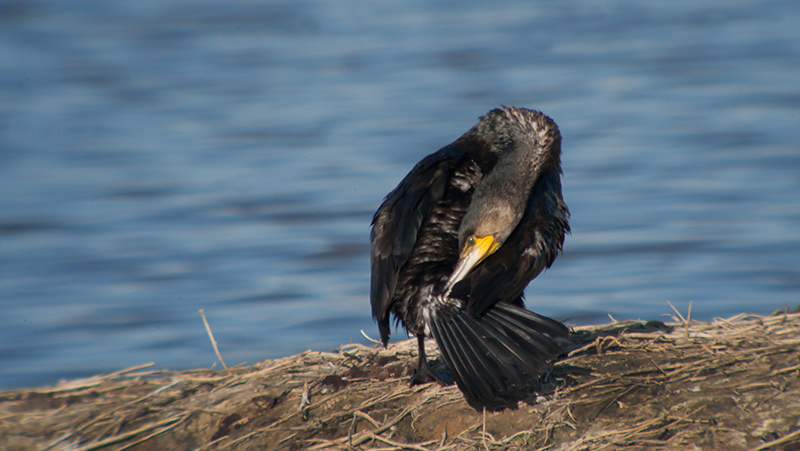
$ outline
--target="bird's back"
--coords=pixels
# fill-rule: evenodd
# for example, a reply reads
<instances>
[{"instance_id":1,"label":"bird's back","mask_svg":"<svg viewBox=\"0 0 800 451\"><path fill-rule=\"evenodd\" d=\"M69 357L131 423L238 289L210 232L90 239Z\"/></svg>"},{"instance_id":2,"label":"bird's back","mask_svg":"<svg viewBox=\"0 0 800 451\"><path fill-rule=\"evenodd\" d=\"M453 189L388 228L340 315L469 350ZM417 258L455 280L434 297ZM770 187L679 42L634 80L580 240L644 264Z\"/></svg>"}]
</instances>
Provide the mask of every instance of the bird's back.
<instances>
[{"instance_id":1,"label":"bird's back","mask_svg":"<svg viewBox=\"0 0 800 451\"><path fill-rule=\"evenodd\" d=\"M371 296L372 312L381 327L382 340L388 340L389 313L394 312L407 329L414 333L421 333L423 328L416 306L432 294L442 291L458 257L458 228L467 209L475 188L483 177L494 165L496 158L489 152L490 144L467 134L455 142L420 161L414 168L386 198L374 216L371 237L371 257L372 273Z\"/></svg>"}]
</instances>

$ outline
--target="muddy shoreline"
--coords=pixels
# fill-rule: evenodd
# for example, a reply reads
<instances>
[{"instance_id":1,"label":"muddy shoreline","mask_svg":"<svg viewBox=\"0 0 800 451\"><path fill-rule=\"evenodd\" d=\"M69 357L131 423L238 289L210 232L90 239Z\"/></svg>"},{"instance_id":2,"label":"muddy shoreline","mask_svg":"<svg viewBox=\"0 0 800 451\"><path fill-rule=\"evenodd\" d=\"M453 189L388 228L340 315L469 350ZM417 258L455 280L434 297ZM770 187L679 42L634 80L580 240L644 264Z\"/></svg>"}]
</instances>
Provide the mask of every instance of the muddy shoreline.
<instances>
[{"instance_id":1,"label":"muddy shoreline","mask_svg":"<svg viewBox=\"0 0 800 451\"><path fill-rule=\"evenodd\" d=\"M621 322L575 329L569 342L563 342L565 352L541 382L541 388L516 409L481 413L469 407L456 387L431 384L409 387L408 378L417 358L414 339L391 344L388 350L351 343L329 353L308 351L294 356L226 370L204 369L181 371L149 370L147 365L50 387L0 392L0 445L8 450L147 450L154 449L215 450L376 449L453 450L548 449L559 450L666 449L800 450L800 314L778 313L772 316L741 315L709 322ZM434 342L427 345L436 357Z\"/></svg>"}]
</instances>

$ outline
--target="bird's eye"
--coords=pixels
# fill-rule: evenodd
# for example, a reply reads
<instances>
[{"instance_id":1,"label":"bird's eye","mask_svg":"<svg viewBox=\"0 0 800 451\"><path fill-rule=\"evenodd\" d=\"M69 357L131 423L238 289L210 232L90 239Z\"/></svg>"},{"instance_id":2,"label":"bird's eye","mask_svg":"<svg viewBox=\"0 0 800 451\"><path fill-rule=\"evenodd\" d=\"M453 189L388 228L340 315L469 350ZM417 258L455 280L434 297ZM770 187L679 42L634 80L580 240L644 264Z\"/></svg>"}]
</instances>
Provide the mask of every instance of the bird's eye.
<instances>
[{"instance_id":1,"label":"bird's eye","mask_svg":"<svg viewBox=\"0 0 800 451\"><path fill-rule=\"evenodd\" d=\"M467 241L467 245L470 247L473 247L475 244L475 238L471 236L472 237L469 237Z\"/></svg>"}]
</instances>

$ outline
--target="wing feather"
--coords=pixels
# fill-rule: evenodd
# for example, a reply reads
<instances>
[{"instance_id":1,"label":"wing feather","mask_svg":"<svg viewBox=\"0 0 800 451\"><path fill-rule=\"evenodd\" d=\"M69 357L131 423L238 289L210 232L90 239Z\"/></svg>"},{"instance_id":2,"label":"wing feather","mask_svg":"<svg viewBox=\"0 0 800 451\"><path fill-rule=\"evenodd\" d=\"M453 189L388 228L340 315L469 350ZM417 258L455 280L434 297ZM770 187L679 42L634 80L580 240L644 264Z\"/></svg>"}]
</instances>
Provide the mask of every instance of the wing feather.
<instances>
[{"instance_id":1,"label":"wing feather","mask_svg":"<svg viewBox=\"0 0 800 451\"><path fill-rule=\"evenodd\" d=\"M389 315L399 273L413 251L419 230L424 220L430 216L433 205L443 197L454 159L451 151L445 148L421 160L392 192L388 194L373 218L371 236L371 296L372 315L378 322L382 341L387 344L389 336Z\"/></svg>"}]
</instances>

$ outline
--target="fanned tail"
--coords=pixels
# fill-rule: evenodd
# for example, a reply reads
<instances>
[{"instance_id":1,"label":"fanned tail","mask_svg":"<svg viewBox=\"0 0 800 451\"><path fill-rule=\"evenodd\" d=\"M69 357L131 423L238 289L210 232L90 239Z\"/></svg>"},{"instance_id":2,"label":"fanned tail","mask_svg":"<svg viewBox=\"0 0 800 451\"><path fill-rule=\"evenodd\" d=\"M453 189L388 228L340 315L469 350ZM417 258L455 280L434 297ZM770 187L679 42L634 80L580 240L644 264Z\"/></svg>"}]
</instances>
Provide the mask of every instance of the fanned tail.
<instances>
[{"instance_id":1,"label":"fanned tail","mask_svg":"<svg viewBox=\"0 0 800 451\"><path fill-rule=\"evenodd\" d=\"M568 337L568 329L559 322L511 304L499 303L481 317L475 318L462 310L438 315L431 323L432 334L453 377L470 405L476 408L486 407L489 411L515 406L518 400L524 397L533 379L541 374L549 362L561 352L553 337Z\"/></svg>"}]
</instances>

